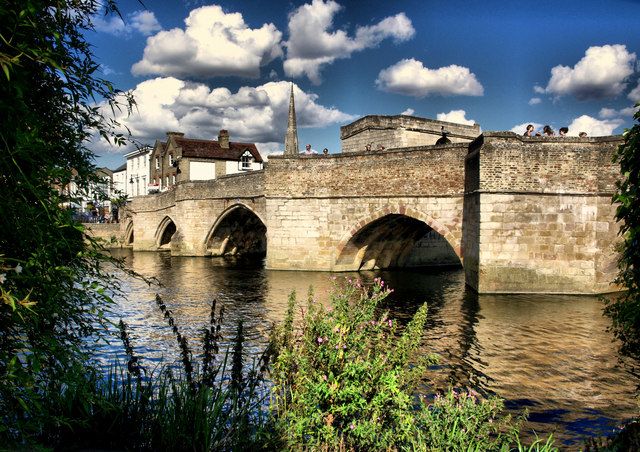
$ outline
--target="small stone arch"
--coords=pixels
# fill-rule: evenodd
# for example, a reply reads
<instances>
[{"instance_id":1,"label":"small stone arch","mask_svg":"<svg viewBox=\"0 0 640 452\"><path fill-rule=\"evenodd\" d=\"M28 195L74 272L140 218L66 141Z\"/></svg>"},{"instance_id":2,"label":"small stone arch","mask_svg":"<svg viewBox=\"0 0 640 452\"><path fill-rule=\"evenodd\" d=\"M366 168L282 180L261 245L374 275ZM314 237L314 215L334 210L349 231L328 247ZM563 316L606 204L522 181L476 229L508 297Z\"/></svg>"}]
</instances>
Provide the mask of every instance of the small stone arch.
<instances>
[{"instance_id":1,"label":"small stone arch","mask_svg":"<svg viewBox=\"0 0 640 452\"><path fill-rule=\"evenodd\" d=\"M173 237L177 231L177 227L175 223L169 216L165 216L159 225L156 231L155 238L155 243L158 248L169 248L171 241Z\"/></svg>"},{"instance_id":2,"label":"small stone arch","mask_svg":"<svg viewBox=\"0 0 640 452\"><path fill-rule=\"evenodd\" d=\"M125 229L124 238L124 242L125 246L132 246L134 242L134 226L133 221L129 221L126 226Z\"/></svg>"},{"instance_id":3,"label":"small stone arch","mask_svg":"<svg viewBox=\"0 0 640 452\"><path fill-rule=\"evenodd\" d=\"M244 203L238 202L228 207L219 215L206 236L204 245L208 255L215 256L253 254L266 255L266 223L260 214Z\"/></svg>"},{"instance_id":4,"label":"small stone arch","mask_svg":"<svg viewBox=\"0 0 640 452\"><path fill-rule=\"evenodd\" d=\"M463 261L459 241L447 227L432 217L408 206L401 204L397 205L388 205L359 219L351 228L344 233L336 248L334 270L355 270L373 268L385 268L397 265L401 262L405 262L414 245L426 234L433 233L447 249L448 257L452 264L461 265ZM376 263L367 263L366 257L373 254L377 256ZM368 237L367 243L363 243L363 237ZM397 236L405 237L404 241Z\"/></svg>"}]
</instances>

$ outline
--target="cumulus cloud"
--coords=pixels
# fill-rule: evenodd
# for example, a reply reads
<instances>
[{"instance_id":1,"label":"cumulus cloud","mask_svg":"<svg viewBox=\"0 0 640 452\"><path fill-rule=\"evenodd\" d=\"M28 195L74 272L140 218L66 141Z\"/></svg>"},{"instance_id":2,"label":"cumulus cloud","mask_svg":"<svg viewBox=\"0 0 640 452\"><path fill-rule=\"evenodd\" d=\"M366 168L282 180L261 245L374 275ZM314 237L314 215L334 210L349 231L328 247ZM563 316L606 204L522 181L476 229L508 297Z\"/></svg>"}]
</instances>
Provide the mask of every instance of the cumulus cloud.
<instances>
[{"instance_id":1,"label":"cumulus cloud","mask_svg":"<svg viewBox=\"0 0 640 452\"><path fill-rule=\"evenodd\" d=\"M121 36L128 35L129 31L126 26L122 18L115 14L109 15L105 15L97 14L93 17L92 21L96 31L110 34L118 36L119 35Z\"/></svg>"},{"instance_id":2,"label":"cumulus cloud","mask_svg":"<svg viewBox=\"0 0 640 452\"><path fill-rule=\"evenodd\" d=\"M401 113L399 114L404 115L412 116L415 112L415 110L411 108L408 108Z\"/></svg>"},{"instance_id":3,"label":"cumulus cloud","mask_svg":"<svg viewBox=\"0 0 640 452\"><path fill-rule=\"evenodd\" d=\"M476 78L475 74L471 73L469 69L461 66L453 65L436 69L430 69L425 67L422 62L414 59L403 59L394 65L382 70L375 82L379 89L390 92L418 97L424 97L431 94L452 95L462 95L479 96L483 95L483 88Z\"/></svg>"},{"instance_id":4,"label":"cumulus cloud","mask_svg":"<svg viewBox=\"0 0 640 452\"><path fill-rule=\"evenodd\" d=\"M610 108L602 108L599 113L598 116L603 119L609 119L618 117L623 116L633 116L640 108L640 107L629 107L618 110Z\"/></svg>"},{"instance_id":5,"label":"cumulus cloud","mask_svg":"<svg viewBox=\"0 0 640 452\"><path fill-rule=\"evenodd\" d=\"M528 103L530 105L537 105L541 103L542 101L542 99L538 97L534 97L530 99Z\"/></svg>"},{"instance_id":6,"label":"cumulus cloud","mask_svg":"<svg viewBox=\"0 0 640 452\"><path fill-rule=\"evenodd\" d=\"M636 60L636 54L627 51L626 46L619 44L615 45L593 46L586 50L585 55L574 67L559 65L551 69L551 78L543 92L557 96L572 95L581 100L588 99L609 98L618 96L626 89L628 77L633 73L633 67Z\"/></svg>"},{"instance_id":7,"label":"cumulus cloud","mask_svg":"<svg viewBox=\"0 0 640 452\"><path fill-rule=\"evenodd\" d=\"M628 94L628 98L634 102L640 102L640 79L637 86Z\"/></svg>"},{"instance_id":8,"label":"cumulus cloud","mask_svg":"<svg viewBox=\"0 0 640 452\"><path fill-rule=\"evenodd\" d=\"M148 36L152 34L161 30L162 28L160 24L156 18L154 13L150 11L137 11L129 15L132 27L144 35Z\"/></svg>"},{"instance_id":9,"label":"cumulus cloud","mask_svg":"<svg viewBox=\"0 0 640 452\"><path fill-rule=\"evenodd\" d=\"M569 135L576 136L581 132L586 132L590 136L608 136L613 134L614 130L620 126L625 122L621 119L605 119L599 120L587 115L582 115L581 117L575 118L569 126Z\"/></svg>"},{"instance_id":10,"label":"cumulus cloud","mask_svg":"<svg viewBox=\"0 0 640 452\"><path fill-rule=\"evenodd\" d=\"M351 37L345 30L333 30L333 24L334 16L343 8L333 0L314 0L309 4L304 4L290 14L288 23L289 39L285 44L287 48L287 55L284 64L285 74L292 77L307 76L312 83L317 84L321 83L320 73L323 66L333 63L337 59L350 57L352 53L377 46L384 40L390 38L397 42L405 41L413 37L415 32L411 22L404 13L388 17L371 26L358 26Z\"/></svg>"},{"instance_id":11,"label":"cumulus cloud","mask_svg":"<svg viewBox=\"0 0 640 452\"><path fill-rule=\"evenodd\" d=\"M466 118L466 114L465 110L453 110L447 113L437 113L437 120L467 125L475 125L475 120Z\"/></svg>"},{"instance_id":12,"label":"cumulus cloud","mask_svg":"<svg viewBox=\"0 0 640 452\"><path fill-rule=\"evenodd\" d=\"M132 74L143 75L153 74L178 77L187 75L200 77L229 76L233 75L249 77L259 77L260 68L282 55L281 41L282 33L272 24L265 24L260 28L252 29L244 21L241 13L225 13L220 6L213 5L194 9L185 20L185 29L177 28L160 32L148 38L142 60L132 65Z\"/></svg>"},{"instance_id":13,"label":"cumulus cloud","mask_svg":"<svg viewBox=\"0 0 640 452\"><path fill-rule=\"evenodd\" d=\"M232 141L254 142L267 152L271 152L283 142L286 133L290 87L288 82L269 82L257 87L242 87L235 93L226 88L210 88L204 84L184 81L171 77L160 77L139 83L132 92L138 106L131 116L120 114L118 120L131 131L133 138L142 143L154 143L156 139L164 139L167 131L183 131L188 137L216 139L219 129L229 130ZM321 127L348 122L356 118L337 109L320 105L316 94L304 92L294 84L298 127ZM95 144L94 150L105 152L122 152L101 142Z\"/></svg>"},{"instance_id":14,"label":"cumulus cloud","mask_svg":"<svg viewBox=\"0 0 640 452\"><path fill-rule=\"evenodd\" d=\"M523 135L526 130L527 125L531 124L534 126L534 130L538 130L544 126L540 123L532 122L527 122L529 123L524 123L516 125L510 129L513 132L520 135Z\"/></svg>"},{"instance_id":15,"label":"cumulus cloud","mask_svg":"<svg viewBox=\"0 0 640 452\"><path fill-rule=\"evenodd\" d=\"M102 14L96 14L93 18L93 22L94 26L97 31L111 34L120 37L129 38L133 30L137 31L146 36L163 29L152 11L140 10L127 15L126 22L117 14L104 15Z\"/></svg>"}]
</instances>

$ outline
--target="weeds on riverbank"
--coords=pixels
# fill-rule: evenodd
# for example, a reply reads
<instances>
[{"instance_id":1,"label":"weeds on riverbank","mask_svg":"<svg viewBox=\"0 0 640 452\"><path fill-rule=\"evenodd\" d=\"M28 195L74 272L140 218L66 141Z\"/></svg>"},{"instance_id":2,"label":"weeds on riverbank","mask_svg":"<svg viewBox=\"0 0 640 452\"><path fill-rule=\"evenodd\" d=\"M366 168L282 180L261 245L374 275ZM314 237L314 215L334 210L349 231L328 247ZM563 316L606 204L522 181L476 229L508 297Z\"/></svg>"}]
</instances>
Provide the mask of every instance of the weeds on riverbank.
<instances>
[{"instance_id":1,"label":"weeds on riverbank","mask_svg":"<svg viewBox=\"0 0 640 452\"><path fill-rule=\"evenodd\" d=\"M285 321L274 333L271 341L274 358L271 374L274 385L271 402L273 435L291 449L330 450L542 450L554 450L552 440L524 446L519 441L520 421L505 415L502 402L497 398L483 399L472 391L458 392L451 390L430 403L415 396L429 367L438 359L434 356L417 356L427 317L427 305L423 305L404 329L400 332L397 324L378 308L389 292L379 278L372 287L366 288L350 280L332 294L330 308L325 308L310 296L298 328L294 327L295 294L290 299Z\"/></svg>"},{"instance_id":2,"label":"weeds on riverbank","mask_svg":"<svg viewBox=\"0 0 640 452\"><path fill-rule=\"evenodd\" d=\"M127 359L126 365L114 364L104 379L92 379L90 390L84 391L84 400L68 391L62 398L66 417L83 421L61 426L56 438L50 438L47 443L66 448L111 448L131 450L176 450L203 451L253 448L257 429L263 425L266 416L262 388L265 358L261 357L245 373L243 322L238 325L232 348L221 354L219 349L220 333L223 316L222 310L216 312L215 300L212 305L209 325L202 330L203 346L200 363L195 361L190 344L177 325L170 310L158 295L155 302L174 334L181 358L179 368L165 367L151 371L144 368L135 353L126 324L120 320L119 328Z\"/></svg>"}]
</instances>

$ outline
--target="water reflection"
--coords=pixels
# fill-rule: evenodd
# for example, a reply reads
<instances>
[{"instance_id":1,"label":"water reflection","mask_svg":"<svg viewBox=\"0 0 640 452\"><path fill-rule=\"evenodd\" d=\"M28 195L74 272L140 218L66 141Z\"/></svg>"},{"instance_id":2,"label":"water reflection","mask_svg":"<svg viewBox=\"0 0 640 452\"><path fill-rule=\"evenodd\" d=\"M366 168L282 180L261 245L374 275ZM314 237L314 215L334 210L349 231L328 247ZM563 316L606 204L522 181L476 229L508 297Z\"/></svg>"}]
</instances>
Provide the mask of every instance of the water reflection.
<instances>
[{"instance_id":1,"label":"water reflection","mask_svg":"<svg viewBox=\"0 0 640 452\"><path fill-rule=\"evenodd\" d=\"M635 382L618 364L615 344L607 330L608 322L602 315L602 304L594 297L533 295L481 296L465 289L463 270L443 270L431 271L405 270L401 272L387 271L335 275L341 277L359 277L368 283L380 275L394 290L386 305L394 318L404 322L426 301L429 305L429 317L424 344L425 351L439 353L442 364L428 374L428 386L441 389L451 385L471 386L480 392L500 395L513 410L530 409L529 427L542 436L553 432L565 446L578 447L582 436L608 433L614 425L633 416ZM132 328L132 339L137 351L152 363L178 361L173 336L155 305L154 293L160 293L183 331L197 347L199 332L208 322L211 304L214 299L225 309L224 337L233 338L237 320L243 319L251 353L258 353L266 340L271 324L284 318L289 292L295 290L300 301L305 301L309 286L313 286L316 299L326 301L333 284L330 273L267 271L259 263L235 262L233 268L223 259L172 257L167 253L134 253L123 251L123 255L134 270L159 279L163 287L150 287L138 280L125 279L123 289L131 296L119 302L120 314Z\"/></svg>"}]
</instances>

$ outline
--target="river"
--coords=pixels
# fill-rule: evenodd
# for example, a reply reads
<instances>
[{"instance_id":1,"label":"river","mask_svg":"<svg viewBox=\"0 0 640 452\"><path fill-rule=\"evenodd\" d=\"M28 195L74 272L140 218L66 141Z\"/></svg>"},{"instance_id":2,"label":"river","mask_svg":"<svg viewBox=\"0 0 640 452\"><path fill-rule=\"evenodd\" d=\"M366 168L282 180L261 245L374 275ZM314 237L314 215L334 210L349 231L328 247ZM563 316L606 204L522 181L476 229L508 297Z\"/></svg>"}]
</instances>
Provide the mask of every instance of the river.
<instances>
[{"instance_id":1,"label":"river","mask_svg":"<svg viewBox=\"0 0 640 452\"><path fill-rule=\"evenodd\" d=\"M383 271L334 274L315 272L268 271L260 263L233 265L221 258L173 257L166 253L133 253L127 249L115 253L123 257L132 269L148 277L155 277L163 286L150 286L139 280L124 276L121 288L129 296L117 300L119 314L131 328L135 352L145 357L146 366L178 360L173 335L154 303L155 294L159 293L173 313L177 323L187 336L195 338L208 321L212 300L225 308L224 336L228 340L233 337L237 320L243 319L251 352L257 353L264 344L271 325L283 318L289 293L294 289L303 303L311 285L318 300L327 300L334 283L332 278L359 277L366 283L379 276L394 290L387 304L392 317L404 321L425 301L429 306L429 320L425 332L424 349L441 355L441 362L426 377L429 387L442 390L449 384L472 387L481 393L497 395L505 399L508 408L516 412L528 408L530 418L525 428L542 436L553 433L560 448L578 449L585 437L607 434L637 412L635 397L636 382L619 363L616 344L607 330L610 321L602 315L602 303L597 297L546 295L478 295L464 286L464 272L460 269ZM102 350L106 357L121 353L116 343Z\"/></svg>"}]
</instances>

